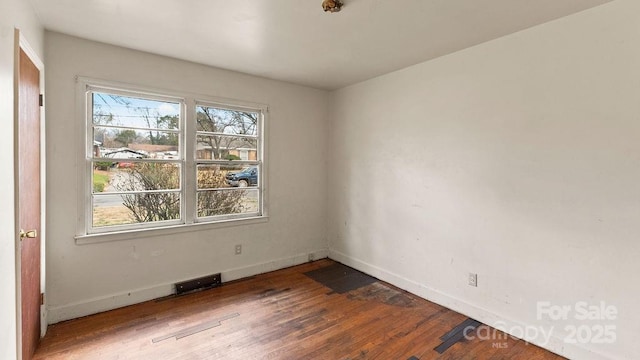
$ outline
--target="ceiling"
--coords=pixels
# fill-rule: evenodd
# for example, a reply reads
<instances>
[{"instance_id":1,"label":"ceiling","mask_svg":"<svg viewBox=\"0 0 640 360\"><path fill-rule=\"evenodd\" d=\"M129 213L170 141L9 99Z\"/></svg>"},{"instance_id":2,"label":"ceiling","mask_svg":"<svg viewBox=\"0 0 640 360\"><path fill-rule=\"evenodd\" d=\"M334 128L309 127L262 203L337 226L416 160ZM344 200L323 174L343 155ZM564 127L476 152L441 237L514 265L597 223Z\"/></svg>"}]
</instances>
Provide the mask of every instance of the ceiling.
<instances>
[{"instance_id":1,"label":"ceiling","mask_svg":"<svg viewBox=\"0 0 640 360\"><path fill-rule=\"evenodd\" d=\"M80 37L241 72L324 89L336 89L456 51L595 6L612 0L345 0L342 12L323 13L320 0L37 0L30 0L46 29Z\"/></svg>"}]
</instances>

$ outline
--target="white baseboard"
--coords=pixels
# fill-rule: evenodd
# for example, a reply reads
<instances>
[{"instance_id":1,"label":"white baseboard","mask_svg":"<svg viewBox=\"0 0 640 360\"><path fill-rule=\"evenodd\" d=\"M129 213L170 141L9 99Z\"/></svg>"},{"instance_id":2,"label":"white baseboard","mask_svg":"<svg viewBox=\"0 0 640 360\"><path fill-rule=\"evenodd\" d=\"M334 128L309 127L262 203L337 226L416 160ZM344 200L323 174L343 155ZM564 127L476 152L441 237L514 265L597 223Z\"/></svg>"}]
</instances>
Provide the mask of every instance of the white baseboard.
<instances>
[{"instance_id":1,"label":"white baseboard","mask_svg":"<svg viewBox=\"0 0 640 360\"><path fill-rule=\"evenodd\" d=\"M48 324L52 324L63 321L94 314L155 299L167 296L174 294L174 282L151 287L133 290L129 292L87 300L55 307L49 307L47 319ZM328 257L328 250L324 249L262 263L222 271L222 282L226 282L302 264L309 261L310 257L314 260L316 260Z\"/></svg>"},{"instance_id":2,"label":"white baseboard","mask_svg":"<svg viewBox=\"0 0 640 360\"><path fill-rule=\"evenodd\" d=\"M357 259L343 253L333 250L329 250L329 258L349 266L409 292L427 300L477 320L494 328L498 324L509 333L509 329L524 329L527 324L508 318L471 304L439 291L376 266ZM565 343L562 338L552 337L548 343L541 343L540 339L522 339L528 342L570 359L599 360L610 360L614 358L574 344ZM510 335L521 338L518 334L511 332Z\"/></svg>"},{"instance_id":3,"label":"white baseboard","mask_svg":"<svg viewBox=\"0 0 640 360\"><path fill-rule=\"evenodd\" d=\"M41 338L45 336L46 334L47 329L48 325L47 318L48 320L48 311L45 303L45 305L40 305L40 314L41 318L40 325L41 326L40 330L40 334Z\"/></svg>"}]
</instances>

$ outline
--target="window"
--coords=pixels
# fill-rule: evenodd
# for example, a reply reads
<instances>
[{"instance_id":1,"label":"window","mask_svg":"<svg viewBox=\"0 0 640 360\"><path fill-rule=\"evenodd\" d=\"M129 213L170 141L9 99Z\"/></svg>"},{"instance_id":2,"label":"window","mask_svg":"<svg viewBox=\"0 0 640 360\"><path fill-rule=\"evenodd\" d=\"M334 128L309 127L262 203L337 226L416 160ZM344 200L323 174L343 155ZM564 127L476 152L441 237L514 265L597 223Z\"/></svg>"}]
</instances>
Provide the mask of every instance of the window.
<instances>
[{"instance_id":1,"label":"window","mask_svg":"<svg viewBox=\"0 0 640 360\"><path fill-rule=\"evenodd\" d=\"M197 197L197 214L198 219L242 213L256 214L260 211L259 174L260 163L258 159L258 121L261 115L257 112L232 110L206 104L198 104L196 108L196 139ZM242 152L250 153L254 156L244 158L240 156Z\"/></svg>"},{"instance_id":2,"label":"window","mask_svg":"<svg viewBox=\"0 0 640 360\"><path fill-rule=\"evenodd\" d=\"M86 213L83 222L84 234L109 233L139 229L147 229L244 219L264 216L264 195L263 126L266 107L258 105L228 104L200 97L129 90L123 87L100 86L88 81L82 84L82 94L86 102L87 141L83 179L86 183Z\"/></svg>"}]
</instances>

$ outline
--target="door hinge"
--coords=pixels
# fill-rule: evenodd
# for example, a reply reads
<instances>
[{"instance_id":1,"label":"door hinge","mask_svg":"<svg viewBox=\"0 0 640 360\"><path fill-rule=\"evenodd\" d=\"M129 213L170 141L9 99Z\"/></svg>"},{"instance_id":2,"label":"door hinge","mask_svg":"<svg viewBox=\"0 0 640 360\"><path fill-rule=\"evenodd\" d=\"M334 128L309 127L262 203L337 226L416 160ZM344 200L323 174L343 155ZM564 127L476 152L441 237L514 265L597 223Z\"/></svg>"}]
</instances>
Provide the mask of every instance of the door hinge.
<instances>
[{"instance_id":1,"label":"door hinge","mask_svg":"<svg viewBox=\"0 0 640 360\"><path fill-rule=\"evenodd\" d=\"M39 97L39 106L43 107L42 106L44 105L43 94L40 94Z\"/></svg>"},{"instance_id":2,"label":"door hinge","mask_svg":"<svg viewBox=\"0 0 640 360\"><path fill-rule=\"evenodd\" d=\"M45 299L45 295L46 294L42 293L40 295L40 305L44 305L45 301L44 303Z\"/></svg>"}]
</instances>

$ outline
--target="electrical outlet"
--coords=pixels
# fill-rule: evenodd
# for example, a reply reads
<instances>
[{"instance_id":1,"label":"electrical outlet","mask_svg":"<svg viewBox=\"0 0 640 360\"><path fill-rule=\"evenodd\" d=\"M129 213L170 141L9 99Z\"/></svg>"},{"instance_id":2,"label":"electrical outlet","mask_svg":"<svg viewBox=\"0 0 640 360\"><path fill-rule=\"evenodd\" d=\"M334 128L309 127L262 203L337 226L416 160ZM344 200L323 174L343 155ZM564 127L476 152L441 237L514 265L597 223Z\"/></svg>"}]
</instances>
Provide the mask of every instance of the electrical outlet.
<instances>
[{"instance_id":1,"label":"electrical outlet","mask_svg":"<svg viewBox=\"0 0 640 360\"><path fill-rule=\"evenodd\" d=\"M242 252L242 245L239 244L235 246L235 253L236 255L240 255Z\"/></svg>"},{"instance_id":2,"label":"electrical outlet","mask_svg":"<svg viewBox=\"0 0 640 360\"><path fill-rule=\"evenodd\" d=\"M468 280L468 284L471 286L476 287L478 286L477 279L477 274L475 273L469 273Z\"/></svg>"}]
</instances>

